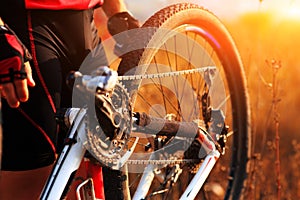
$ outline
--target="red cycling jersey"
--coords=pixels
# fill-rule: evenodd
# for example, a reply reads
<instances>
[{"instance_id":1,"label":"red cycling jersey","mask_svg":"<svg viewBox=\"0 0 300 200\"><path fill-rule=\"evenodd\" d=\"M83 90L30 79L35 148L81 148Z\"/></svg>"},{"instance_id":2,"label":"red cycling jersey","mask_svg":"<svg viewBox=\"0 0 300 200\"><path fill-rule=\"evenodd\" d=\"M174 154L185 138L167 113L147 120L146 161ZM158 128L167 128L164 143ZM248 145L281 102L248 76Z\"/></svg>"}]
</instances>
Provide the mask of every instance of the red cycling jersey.
<instances>
[{"instance_id":1,"label":"red cycling jersey","mask_svg":"<svg viewBox=\"0 0 300 200\"><path fill-rule=\"evenodd\" d=\"M103 0L25 0L25 7L28 9L38 9L57 10L67 9L78 10L82 10L91 8L95 7L100 6L103 4Z\"/></svg>"}]
</instances>

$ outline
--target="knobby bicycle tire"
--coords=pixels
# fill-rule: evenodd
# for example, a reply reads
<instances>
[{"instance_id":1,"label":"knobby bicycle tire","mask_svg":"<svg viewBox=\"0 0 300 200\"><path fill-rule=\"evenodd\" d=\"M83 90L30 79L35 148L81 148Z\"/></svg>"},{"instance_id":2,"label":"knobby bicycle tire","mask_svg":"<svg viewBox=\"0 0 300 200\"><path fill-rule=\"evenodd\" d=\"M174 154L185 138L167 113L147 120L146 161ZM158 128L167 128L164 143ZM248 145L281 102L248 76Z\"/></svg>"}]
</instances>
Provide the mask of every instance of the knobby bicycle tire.
<instances>
[{"instance_id":1,"label":"knobby bicycle tire","mask_svg":"<svg viewBox=\"0 0 300 200\"><path fill-rule=\"evenodd\" d=\"M230 125L233 133L230 144L229 156L230 164L225 177L230 177L225 180L227 184L223 198L226 199L239 199L243 197L243 190L246 185L251 148L250 113L246 82L242 63L238 51L230 34L226 28L218 18L209 11L197 5L188 3L179 3L165 8L157 12L144 23L142 28L151 28L146 33L135 35L134 40L141 42L143 47L127 53L123 57L118 69L119 75L138 74L147 74L151 65L142 70L132 70L131 68L138 66L144 66L151 63L156 58L157 50L155 47L160 48L174 36L174 31L186 36L193 40L199 37L206 42L201 44L204 50L209 45L215 55L207 53L206 55L211 56L211 59L218 59L221 70L224 76L225 85L228 91L228 95L230 99L230 117L232 121ZM128 86L133 91L139 91L141 88L141 80ZM221 178L216 171L216 177L209 176L208 180L213 179L216 184ZM201 196L209 197L204 190ZM169 30L172 32L162 32L159 30ZM133 100L133 109L137 103ZM131 188L131 192L134 193L135 188ZM223 169L221 165L220 167L213 170ZM149 88L146 93L152 93ZM229 164L227 158L224 163ZM170 54L176 54L176 50ZM153 94L151 98L158 95ZM162 73L159 70L155 73ZM196 198L201 198L199 194ZM173 64L177 62L172 60ZM166 199L169 197L160 197ZM176 199L177 196L171 199ZM178 49L184 47L180 46Z\"/></svg>"}]
</instances>

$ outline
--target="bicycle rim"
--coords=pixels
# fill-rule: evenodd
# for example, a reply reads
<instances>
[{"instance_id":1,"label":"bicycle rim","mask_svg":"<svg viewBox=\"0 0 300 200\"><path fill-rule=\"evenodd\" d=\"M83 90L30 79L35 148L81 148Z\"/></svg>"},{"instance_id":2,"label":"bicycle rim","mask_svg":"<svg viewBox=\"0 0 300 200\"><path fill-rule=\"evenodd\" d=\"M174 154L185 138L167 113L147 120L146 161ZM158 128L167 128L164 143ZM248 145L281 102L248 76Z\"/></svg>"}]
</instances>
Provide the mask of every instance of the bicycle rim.
<instances>
[{"instance_id":1,"label":"bicycle rim","mask_svg":"<svg viewBox=\"0 0 300 200\"><path fill-rule=\"evenodd\" d=\"M177 71L185 71L199 68L208 69L209 67L217 69L218 78L213 80L215 85L223 85L210 88L209 93L211 100L212 108L221 110L225 116L225 124L229 126L229 135L226 143L225 154L220 159L214 168L205 184L195 199L243 199L243 189L246 185L251 146L250 127L250 114L246 83L244 75L242 63L235 45L230 35L218 18L208 11L196 5L187 3L182 3L167 7L158 12L146 21L143 27L156 27L145 35L139 36L144 43L144 48L131 52L124 56L118 70L120 74L126 74L130 67L142 66L143 70L134 70L130 73L147 75L169 73L171 76L145 79L139 82L134 90L135 98L133 107L134 111L143 112L160 117L175 113L175 119L179 121L204 121L201 111L203 104L200 100L210 79L205 78L202 72L175 75ZM154 179L147 198L156 199L178 199L186 186L189 178L194 175L189 168L184 167L180 180L159 195L151 195L152 191L157 191L156 187L161 187L160 183ZM138 179L138 174L130 173L129 178L132 194L137 189L134 180ZM144 140L149 143L149 138ZM162 33L161 30L169 30Z\"/></svg>"}]
</instances>

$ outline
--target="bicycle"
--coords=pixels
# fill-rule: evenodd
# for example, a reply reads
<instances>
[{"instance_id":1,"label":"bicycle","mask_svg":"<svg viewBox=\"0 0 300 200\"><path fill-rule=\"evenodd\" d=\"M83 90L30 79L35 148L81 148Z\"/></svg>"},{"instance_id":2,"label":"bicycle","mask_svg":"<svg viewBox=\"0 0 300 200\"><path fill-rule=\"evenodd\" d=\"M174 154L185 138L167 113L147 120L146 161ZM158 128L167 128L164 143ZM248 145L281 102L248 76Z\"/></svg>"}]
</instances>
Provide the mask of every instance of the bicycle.
<instances>
[{"instance_id":1,"label":"bicycle","mask_svg":"<svg viewBox=\"0 0 300 200\"><path fill-rule=\"evenodd\" d=\"M215 15L201 7L190 3L179 3L162 9L149 18L137 32L131 34L137 42L132 43L128 51L123 56L118 68L118 81L109 97L112 101L119 127L119 132L112 137L105 135L98 117L91 117L90 110L95 113L94 101L88 106L70 108L63 112L63 120L67 120L70 128L67 140L41 195L41 199L59 199L64 195L87 151L103 166L108 166L117 172L123 170L126 176L123 192L126 198L141 199L196 199L201 198L210 199L236 199L243 198L247 179L251 149L250 113L246 82L242 63L237 49L227 29ZM80 200L82 185L90 184L85 190L88 194L86 198L95 198L92 178L88 179L79 186L77 195ZM78 85L91 84L93 89L100 83L98 77L80 76Z\"/></svg>"}]
</instances>

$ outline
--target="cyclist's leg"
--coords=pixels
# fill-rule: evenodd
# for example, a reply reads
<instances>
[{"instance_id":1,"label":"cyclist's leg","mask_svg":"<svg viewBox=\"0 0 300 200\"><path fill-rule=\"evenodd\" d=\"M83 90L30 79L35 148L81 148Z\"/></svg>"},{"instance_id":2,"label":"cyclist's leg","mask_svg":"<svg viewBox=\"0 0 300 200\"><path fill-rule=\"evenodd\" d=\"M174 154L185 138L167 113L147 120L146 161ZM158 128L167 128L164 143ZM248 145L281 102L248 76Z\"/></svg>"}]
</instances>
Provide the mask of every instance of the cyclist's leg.
<instances>
[{"instance_id":1,"label":"cyclist's leg","mask_svg":"<svg viewBox=\"0 0 300 200\"><path fill-rule=\"evenodd\" d=\"M31 197L38 197L49 174L51 166L55 159L55 145L51 140L55 141L56 125L54 117L54 113L38 79L36 77L36 87L30 92L31 97L28 103L21 105L20 110L12 109L3 101L3 151L2 170L0 190L1 195L10 195L11 198L0 198L3 199L19 199L19 194L24 199L27 195L29 199L37 199Z\"/></svg>"},{"instance_id":2,"label":"cyclist's leg","mask_svg":"<svg viewBox=\"0 0 300 200\"><path fill-rule=\"evenodd\" d=\"M52 167L52 165L49 166L40 168L32 170L22 171L1 171L0 186L0 199L16 199L29 200L38 199L38 198L46 180L48 175L49 174Z\"/></svg>"},{"instance_id":3,"label":"cyclist's leg","mask_svg":"<svg viewBox=\"0 0 300 200\"><path fill-rule=\"evenodd\" d=\"M36 82L36 87L30 89L30 102L22 103L20 109L13 109L8 106L5 100L2 101L2 106L1 110L3 119L3 148L1 172L0 191L0 199L37 199L51 168L51 165L55 159L54 148L51 139L55 140L56 126L54 118L54 113L49 103L46 95L40 81L37 76L36 69L32 63L34 79ZM15 12L10 12L10 9L3 13L6 21L10 26L20 37L29 50L31 48L26 25L27 19L25 10L16 6ZM45 133L53 133L48 135Z\"/></svg>"},{"instance_id":4,"label":"cyclist's leg","mask_svg":"<svg viewBox=\"0 0 300 200\"><path fill-rule=\"evenodd\" d=\"M19 195L23 197L27 194L33 197L40 193L45 182L45 178L39 178L49 176L49 167L45 167L52 164L55 159L54 148L55 144L50 141L56 141L56 124L54 119L55 108L59 106L62 86L64 81L62 76L60 63L56 56L58 52L51 54L51 50L58 50L59 46L64 50L69 50L75 54L73 58L69 57L68 59L75 60L76 64L81 63L87 52L85 41L77 39L72 39L69 32L72 32L74 38L78 37L73 33L82 33L82 23L83 19L87 19L79 12L77 12L78 20L74 19L75 12L71 13L60 13L66 17L56 16L51 16L42 12L37 11L36 13L32 12L35 16L31 15L35 35L33 35L35 40L36 60L38 64L32 62L34 78L37 84L30 92L30 99L26 104L22 104L20 110L12 109L5 105L6 111L3 115L5 116L3 162L4 178L2 178L0 188L0 193L4 195L6 190L11 195ZM56 30L68 37L68 40L60 40L56 35L52 41L48 34L55 34L51 28L47 29L46 24L50 18L53 20L58 20L57 23L62 23L59 27L64 29ZM80 31L66 30L72 25L69 25L70 19L74 23L81 23L76 26ZM39 184L28 184L28 180L33 180L37 178L41 181L34 181ZM41 48L45 48L49 47L50 51L43 54ZM41 27L46 27L47 32L39 32ZM60 44L45 44L42 42L57 42ZM62 41L69 41L71 44L61 44ZM30 188L23 189L19 185L25 185ZM16 180L18 180L18 185L10 184ZM64 54L65 52L59 52L61 56L70 56ZM71 102L62 105L64 106L71 105ZM63 26L64 22L70 26ZM19 199L13 197L9 199ZM64 69L65 72L70 70ZM80 49L77 53L76 49ZM42 24L45 26L38 26ZM25 170L26 172L19 172Z\"/></svg>"}]
</instances>

